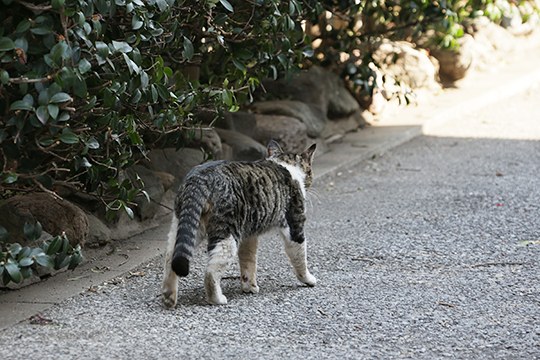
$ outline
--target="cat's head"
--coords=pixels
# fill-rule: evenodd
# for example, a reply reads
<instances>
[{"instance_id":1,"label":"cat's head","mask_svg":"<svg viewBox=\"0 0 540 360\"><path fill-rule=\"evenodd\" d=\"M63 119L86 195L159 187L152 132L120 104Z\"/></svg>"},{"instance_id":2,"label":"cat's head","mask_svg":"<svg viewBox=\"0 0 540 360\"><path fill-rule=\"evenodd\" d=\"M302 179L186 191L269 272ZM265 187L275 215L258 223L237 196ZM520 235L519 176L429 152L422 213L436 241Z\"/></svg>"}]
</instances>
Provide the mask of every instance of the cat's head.
<instances>
[{"instance_id":1,"label":"cat's head","mask_svg":"<svg viewBox=\"0 0 540 360\"><path fill-rule=\"evenodd\" d=\"M304 187L309 188L312 184L313 180L312 165L313 158L316 148L316 144L314 144L301 153L292 153L284 152L280 146L275 140L271 140L267 147L267 158L279 162L294 166L299 169L305 174L304 181Z\"/></svg>"}]
</instances>

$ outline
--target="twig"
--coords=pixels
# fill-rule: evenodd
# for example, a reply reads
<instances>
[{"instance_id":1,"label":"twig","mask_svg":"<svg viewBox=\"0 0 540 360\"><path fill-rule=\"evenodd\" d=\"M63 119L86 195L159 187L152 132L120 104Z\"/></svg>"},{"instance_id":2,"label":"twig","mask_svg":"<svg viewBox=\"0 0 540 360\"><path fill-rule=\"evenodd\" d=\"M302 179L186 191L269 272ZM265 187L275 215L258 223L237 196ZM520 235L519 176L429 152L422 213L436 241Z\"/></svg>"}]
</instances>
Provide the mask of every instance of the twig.
<instances>
[{"instance_id":1,"label":"twig","mask_svg":"<svg viewBox=\"0 0 540 360\"><path fill-rule=\"evenodd\" d=\"M57 200L61 200L63 201L64 199L53 191L50 190L44 187L40 182L35 179L33 179L33 182L43 191L49 194L55 198Z\"/></svg>"},{"instance_id":2,"label":"twig","mask_svg":"<svg viewBox=\"0 0 540 360\"><path fill-rule=\"evenodd\" d=\"M24 1L18 0L18 3L31 10L40 12L50 10L52 9L52 5L38 5L30 3Z\"/></svg>"},{"instance_id":3,"label":"twig","mask_svg":"<svg viewBox=\"0 0 540 360\"><path fill-rule=\"evenodd\" d=\"M49 76L41 78L30 79L26 77L11 78L10 77L9 82L15 84L19 84L28 83L26 84L33 83L42 83L46 82L51 81L53 77L51 75L47 75Z\"/></svg>"}]
</instances>

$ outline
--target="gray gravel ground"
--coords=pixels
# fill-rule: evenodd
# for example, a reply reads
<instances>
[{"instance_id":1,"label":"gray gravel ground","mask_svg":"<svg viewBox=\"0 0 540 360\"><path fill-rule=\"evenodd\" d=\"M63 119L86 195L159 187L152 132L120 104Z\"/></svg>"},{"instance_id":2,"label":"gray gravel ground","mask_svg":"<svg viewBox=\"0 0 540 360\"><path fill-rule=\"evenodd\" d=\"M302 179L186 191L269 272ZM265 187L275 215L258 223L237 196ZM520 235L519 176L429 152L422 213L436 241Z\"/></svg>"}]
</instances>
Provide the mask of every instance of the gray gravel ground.
<instances>
[{"instance_id":1,"label":"gray gravel ground","mask_svg":"<svg viewBox=\"0 0 540 360\"><path fill-rule=\"evenodd\" d=\"M307 229L311 272L320 280L315 288L302 287L296 283L277 237L269 236L261 243L259 274L260 295L241 295L237 266L233 267L223 283L230 305L218 307L205 305L202 283L202 252L191 276L180 284L179 306L173 310L163 309L157 296L161 277L161 258L145 264L129 275L109 282L68 300L42 314L42 318L22 323L0 333L0 358L109 359L150 359L154 358L217 359L357 359L361 358L458 359L540 359L540 353L540 149L540 133L526 134L536 140L521 140L428 136L420 137L380 157L365 162L333 179L318 184L310 205ZM531 122L538 122L540 96L530 93L522 98L510 100L500 108L513 107ZM493 124L511 123L510 119L503 119L497 109L488 109L480 114L471 114L471 119L493 120ZM498 135L510 137L512 130L508 128Z\"/></svg>"}]
</instances>

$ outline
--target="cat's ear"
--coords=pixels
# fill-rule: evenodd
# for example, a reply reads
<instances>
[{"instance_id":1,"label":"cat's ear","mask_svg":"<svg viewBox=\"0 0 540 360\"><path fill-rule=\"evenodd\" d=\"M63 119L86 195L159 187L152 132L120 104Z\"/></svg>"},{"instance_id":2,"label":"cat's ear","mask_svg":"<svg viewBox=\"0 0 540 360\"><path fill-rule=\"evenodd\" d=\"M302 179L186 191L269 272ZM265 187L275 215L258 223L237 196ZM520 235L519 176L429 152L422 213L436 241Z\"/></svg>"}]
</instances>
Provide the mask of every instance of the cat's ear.
<instances>
[{"instance_id":1,"label":"cat's ear","mask_svg":"<svg viewBox=\"0 0 540 360\"><path fill-rule=\"evenodd\" d=\"M302 157L311 163L313 159L314 154L316 149L316 144L314 144L312 145L302 153Z\"/></svg>"},{"instance_id":2,"label":"cat's ear","mask_svg":"<svg viewBox=\"0 0 540 360\"><path fill-rule=\"evenodd\" d=\"M267 156L270 157L276 156L282 153L283 153L283 151L278 143L274 140L270 140L267 147Z\"/></svg>"}]
</instances>

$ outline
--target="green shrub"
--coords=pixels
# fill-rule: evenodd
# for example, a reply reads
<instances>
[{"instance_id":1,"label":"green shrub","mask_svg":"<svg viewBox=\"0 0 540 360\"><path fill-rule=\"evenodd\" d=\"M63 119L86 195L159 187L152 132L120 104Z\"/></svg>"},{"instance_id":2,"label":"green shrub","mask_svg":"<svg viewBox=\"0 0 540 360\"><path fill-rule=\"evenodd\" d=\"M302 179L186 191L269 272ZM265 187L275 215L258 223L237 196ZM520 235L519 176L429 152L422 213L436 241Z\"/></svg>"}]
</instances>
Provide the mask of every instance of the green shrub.
<instances>
[{"instance_id":1,"label":"green shrub","mask_svg":"<svg viewBox=\"0 0 540 360\"><path fill-rule=\"evenodd\" d=\"M4 286L12 282L17 284L30 277L35 273L39 274L41 269L58 270L63 268L74 269L82 262L82 256L80 246L72 247L64 234L45 241L38 247L21 246L19 243L13 243L9 244L5 242L9 236L5 229L0 226L0 281ZM41 225L38 221L36 224L25 224L24 229L25 238L29 241L35 241L41 236L42 230Z\"/></svg>"},{"instance_id":2,"label":"green shrub","mask_svg":"<svg viewBox=\"0 0 540 360\"><path fill-rule=\"evenodd\" d=\"M131 0L56 0L31 3L22 1L2 0L4 9L0 14L0 150L2 197L18 191L33 189L54 189L58 184L98 195L111 210L128 210L135 196L140 195L141 184L121 180L119 172L144 157L147 150L172 144L179 147L196 134L192 129L196 126L195 111L207 108L216 113L225 109L235 112L239 104L249 100L261 77L291 69L302 60L303 33L298 22L302 10L300 2L263 1L230 3L226 0L190 1L158 0L149 1Z\"/></svg>"}]
</instances>

